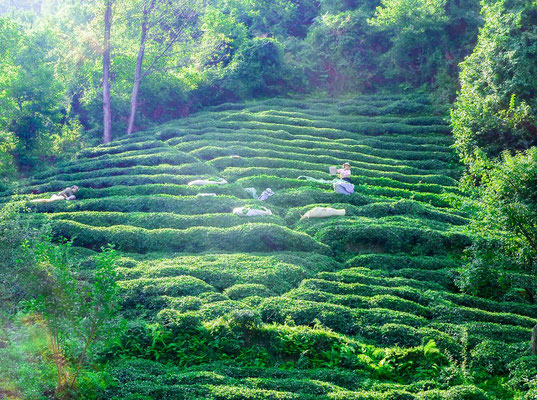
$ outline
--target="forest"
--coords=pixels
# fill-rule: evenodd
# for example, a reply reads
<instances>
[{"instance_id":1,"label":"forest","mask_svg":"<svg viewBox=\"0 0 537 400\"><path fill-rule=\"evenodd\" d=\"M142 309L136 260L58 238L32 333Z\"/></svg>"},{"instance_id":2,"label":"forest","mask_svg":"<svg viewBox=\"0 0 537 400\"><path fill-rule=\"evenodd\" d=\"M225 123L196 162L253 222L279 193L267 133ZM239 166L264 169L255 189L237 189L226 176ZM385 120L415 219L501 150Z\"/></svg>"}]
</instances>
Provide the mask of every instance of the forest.
<instances>
[{"instance_id":1,"label":"forest","mask_svg":"<svg viewBox=\"0 0 537 400\"><path fill-rule=\"evenodd\" d=\"M0 399L255 400L537 400L537 56L537 0L0 0Z\"/></svg>"}]
</instances>

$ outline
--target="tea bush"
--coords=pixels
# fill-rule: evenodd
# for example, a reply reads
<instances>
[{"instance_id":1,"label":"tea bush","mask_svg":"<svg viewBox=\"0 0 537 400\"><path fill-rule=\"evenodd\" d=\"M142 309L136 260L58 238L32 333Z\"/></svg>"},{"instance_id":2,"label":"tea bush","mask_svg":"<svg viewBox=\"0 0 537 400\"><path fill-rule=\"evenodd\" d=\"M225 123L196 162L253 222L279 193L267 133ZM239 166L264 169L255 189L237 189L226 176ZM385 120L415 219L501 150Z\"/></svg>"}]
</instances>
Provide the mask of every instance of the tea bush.
<instances>
[{"instance_id":1,"label":"tea bush","mask_svg":"<svg viewBox=\"0 0 537 400\"><path fill-rule=\"evenodd\" d=\"M72 239L74 245L97 249L108 243L113 244L123 251L142 253L167 250L199 253L208 250L257 252L293 250L298 251L317 251L323 253L329 253L328 247L320 244L307 235L292 231L288 228L266 223L252 223L228 228L194 227L185 230L163 229L150 230L121 225L109 227L93 227L70 221L55 221L53 228L54 236Z\"/></svg>"},{"instance_id":2,"label":"tea bush","mask_svg":"<svg viewBox=\"0 0 537 400\"><path fill-rule=\"evenodd\" d=\"M537 307L519 295L500 302L460 293L456 285L464 251L474 238L467 231L468 216L457 208L463 197L456 184L462 172L454 157L448 124L434 112L428 95L356 95L348 98L271 99L222 105L140 132L111 144L82 150L73 161L62 163L0 193L0 202L7 202L15 192L35 211L30 220L49 225L56 238L65 237L84 250L79 254L86 272L94 268L93 251L110 242L125 253L117 265L123 309L116 336L94 355L109 373L103 399L289 399L446 400L479 399L531 393L534 367L527 347ZM350 161L355 194L347 196L333 192L328 167ZM73 184L80 186L76 201L39 204L28 200L47 197ZM346 210L346 216L323 219L299 220L312 207L332 207ZM234 207L263 205L273 212L272 216L247 218L231 214ZM276 193L264 202L253 199L244 189L252 186L259 192L269 187ZM226 177L227 185L187 186L193 179ZM534 284L523 275L505 275L512 282ZM297 179L301 174L329 181L326 183ZM216 197L195 197L201 193L215 193Z\"/></svg>"}]
</instances>

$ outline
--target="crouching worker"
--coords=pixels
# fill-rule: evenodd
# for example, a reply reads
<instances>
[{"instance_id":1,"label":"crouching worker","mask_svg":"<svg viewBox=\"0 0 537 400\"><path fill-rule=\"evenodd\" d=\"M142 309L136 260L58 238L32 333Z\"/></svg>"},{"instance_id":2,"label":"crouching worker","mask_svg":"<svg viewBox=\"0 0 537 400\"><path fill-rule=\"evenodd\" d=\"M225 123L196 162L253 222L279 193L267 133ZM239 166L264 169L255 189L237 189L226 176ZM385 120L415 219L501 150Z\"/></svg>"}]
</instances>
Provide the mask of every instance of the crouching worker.
<instances>
[{"instance_id":1,"label":"crouching worker","mask_svg":"<svg viewBox=\"0 0 537 400\"><path fill-rule=\"evenodd\" d=\"M342 179L340 180L334 180L333 185L334 191L337 193L346 194L344 195L349 195L354 193L354 185L351 183Z\"/></svg>"},{"instance_id":2,"label":"crouching worker","mask_svg":"<svg viewBox=\"0 0 537 400\"><path fill-rule=\"evenodd\" d=\"M75 193L79 191L79 190L78 186L74 185L65 189L58 193L58 196L62 196L65 200L76 200L76 196L73 194Z\"/></svg>"},{"instance_id":3,"label":"crouching worker","mask_svg":"<svg viewBox=\"0 0 537 400\"><path fill-rule=\"evenodd\" d=\"M339 178L348 182L351 182L350 178L351 172L351 167L349 163L344 163L342 166L342 168L337 170L337 171Z\"/></svg>"},{"instance_id":4,"label":"crouching worker","mask_svg":"<svg viewBox=\"0 0 537 400\"><path fill-rule=\"evenodd\" d=\"M45 203L52 202L60 200L76 200L76 197L74 193L78 192L79 190L78 186L75 185L67 188L63 190L57 194L52 195L49 199L38 199L32 200L32 202L39 203Z\"/></svg>"}]
</instances>

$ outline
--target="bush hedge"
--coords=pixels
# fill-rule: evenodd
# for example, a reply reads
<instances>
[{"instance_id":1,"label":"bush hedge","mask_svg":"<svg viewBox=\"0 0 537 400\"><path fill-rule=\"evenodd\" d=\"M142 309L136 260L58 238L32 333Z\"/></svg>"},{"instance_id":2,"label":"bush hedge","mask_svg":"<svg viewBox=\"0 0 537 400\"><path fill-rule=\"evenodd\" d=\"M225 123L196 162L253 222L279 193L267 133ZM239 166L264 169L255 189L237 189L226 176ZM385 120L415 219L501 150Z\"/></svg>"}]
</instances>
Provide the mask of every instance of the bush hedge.
<instances>
[{"instance_id":1,"label":"bush hedge","mask_svg":"<svg viewBox=\"0 0 537 400\"><path fill-rule=\"evenodd\" d=\"M274 251L307 251L329 253L329 249L308 236L277 225L265 223L251 223L229 228L193 227L185 230L163 229L149 230L128 226L119 225L111 227L93 227L70 221L55 221L52 225L54 236L71 239L75 245L97 250L108 244L113 244L122 251L140 253L145 253L151 251L179 251L197 253L207 251L269 252Z\"/></svg>"},{"instance_id":2,"label":"bush hedge","mask_svg":"<svg viewBox=\"0 0 537 400\"><path fill-rule=\"evenodd\" d=\"M458 183L453 179L443 175L429 174L414 175L409 173L403 173L396 171L377 171L371 168L369 165L362 167L353 163L351 180L373 185L374 184L381 186L390 186L402 188L411 188L415 187L417 191L429 191L437 193L444 191L453 190L452 187ZM341 162L341 158L323 161L316 156L317 160L305 161L302 156L298 159L289 159L288 153L284 157L270 157L267 153L262 156L234 158L227 156L215 158L208 162L212 166L220 170L232 167L241 168L262 168L298 170L304 170L303 174L307 174L311 171L316 171L325 172L325 177L328 178L327 169L327 165L336 165Z\"/></svg>"},{"instance_id":3,"label":"bush hedge","mask_svg":"<svg viewBox=\"0 0 537 400\"><path fill-rule=\"evenodd\" d=\"M33 181L31 185L42 185L52 180L59 180L76 182L89 180L97 178L130 175L158 175L160 174L200 176L217 175L217 170L205 163L197 162L198 163L183 164L175 166L173 165L163 164L152 166L138 166L111 168L92 170L87 172L67 173L58 173L51 176L47 179Z\"/></svg>"},{"instance_id":4,"label":"bush hedge","mask_svg":"<svg viewBox=\"0 0 537 400\"><path fill-rule=\"evenodd\" d=\"M450 252L459 252L470 245L470 240L467 236L457 233L443 233L432 229L406 228L399 226L391 226L383 224L376 224L360 225L347 222L345 223L331 224L317 230L314 237L319 241L328 245L335 251L341 254L358 253L364 250L372 248L382 252L393 253L404 252L416 255L427 255L446 254Z\"/></svg>"},{"instance_id":5,"label":"bush hedge","mask_svg":"<svg viewBox=\"0 0 537 400\"><path fill-rule=\"evenodd\" d=\"M350 138L342 139L337 142L331 142L315 136L295 136L284 131L265 131L246 129L230 130L215 128L204 131L196 128L192 132L168 141L168 144L181 151L189 152L207 146L217 146L217 153L209 152L194 155L201 156L205 159L214 158L219 155L229 155L221 149L231 146L237 146L247 151L263 148L283 153L289 152L294 153L327 156L348 159L358 162L416 168L426 170L449 169L448 163L454 160L453 154L444 148L439 150L434 136L427 136L422 139L407 136L403 137L391 136L388 143L380 137L373 138L354 135Z\"/></svg>"},{"instance_id":6,"label":"bush hedge","mask_svg":"<svg viewBox=\"0 0 537 400\"><path fill-rule=\"evenodd\" d=\"M282 219L275 215L265 216L250 217L247 221L243 218L234 214L229 213L192 215L180 215L168 212L112 212L90 211L82 211L80 212L61 212L50 214L51 220L59 220L72 221L96 227L109 227L115 225L124 225L143 228L151 230L167 228L172 229L185 229L198 226L201 227L213 227L224 228L231 227L248 223L270 223L279 225L283 225Z\"/></svg>"},{"instance_id":7,"label":"bush hedge","mask_svg":"<svg viewBox=\"0 0 537 400\"><path fill-rule=\"evenodd\" d=\"M166 152L159 152L156 154L151 154L131 156L111 155L106 155L90 159L84 160L61 167L62 173L73 173L118 167L124 168L143 165L158 165L162 164L177 165L188 163L190 164L199 161L195 158L185 153L175 150Z\"/></svg>"},{"instance_id":8,"label":"bush hedge","mask_svg":"<svg viewBox=\"0 0 537 400\"><path fill-rule=\"evenodd\" d=\"M230 213L236 207L256 203L243 200L230 196L223 195L215 197L205 196L201 197L189 196L155 195L140 196L135 197L123 196L112 196L104 198L88 199L83 199L75 201L61 201L49 203L27 203L38 212L63 212L96 211L121 212L125 213L132 212L173 212L185 215L197 215L209 213Z\"/></svg>"}]
</instances>

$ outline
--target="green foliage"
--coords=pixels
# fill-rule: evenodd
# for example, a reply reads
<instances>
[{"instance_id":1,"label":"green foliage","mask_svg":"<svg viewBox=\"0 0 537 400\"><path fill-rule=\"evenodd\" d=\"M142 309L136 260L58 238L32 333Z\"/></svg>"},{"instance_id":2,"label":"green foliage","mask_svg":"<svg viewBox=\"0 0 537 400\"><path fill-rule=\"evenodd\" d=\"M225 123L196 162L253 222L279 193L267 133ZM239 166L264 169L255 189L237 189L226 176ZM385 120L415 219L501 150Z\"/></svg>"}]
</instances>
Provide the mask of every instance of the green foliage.
<instances>
[{"instance_id":1,"label":"green foliage","mask_svg":"<svg viewBox=\"0 0 537 400\"><path fill-rule=\"evenodd\" d=\"M375 254L364 254L351 259L346 263L346 267L361 267L373 269L378 269L386 271L399 270L405 268L412 268L427 271L432 271L444 268L452 268L457 266L457 261L448 259L449 258L435 257L412 257L407 255Z\"/></svg>"},{"instance_id":2,"label":"green foliage","mask_svg":"<svg viewBox=\"0 0 537 400\"><path fill-rule=\"evenodd\" d=\"M88 364L96 367L81 376L79 388L92 397L127 399L174 398L240 399L249 398L345 399L483 399L483 393L517 393L506 384L511 363L528 354L527 343L537 308L508 289L502 302L460 293L452 282L462 263L460 251L472 242L466 229L467 215L449 202L459 196L455 187L458 170L451 164L450 137L438 132L447 129L443 119L431 114L429 97L378 95L347 98L270 99L248 103L228 103L199 114L162 125L119 142L82 151L75 162L65 162L19 185L27 205L41 212L14 221L14 234L18 224L48 220L55 235L71 238L79 253L81 282L90 282L96 265L94 249L108 242L128 252L117 263L118 294L124 320L114 326L114 332L88 356ZM339 164L350 159L357 193L347 196L334 193L329 183L296 179L305 174L328 180L327 166ZM76 200L41 204L28 201L74 184L82 186ZM238 218L230 212L235 206L268 206L275 215L259 219ZM345 208L345 217L299 220L302 214L316 206ZM248 196L245 187L272 188L276 194L263 203ZM196 187L186 185L191 180L207 177L226 177L231 184ZM513 271L509 278L520 283L530 275ZM65 354L77 354L75 340ZM229 18L222 21L222 29L232 28ZM196 196L201 193L216 193L217 197ZM500 355L499 337L506 351ZM30 194L35 188L49 193ZM369 116L390 111L390 115Z\"/></svg>"},{"instance_id":3,"label":"green foliage","mask_svg":"<svg viewBox=\"0 0 537 400\"><path fill-rule=\"evenodd\" d=\"M409 1L402 3L396 1L382 0L380 5L376 11L375 18L371 20L371 24L379 26L388 25L402 25L405 30L414 31L417 33L424 30L424 26L439 24L445 21L444 9L446 4L446 0L419 0Z\"/></svg>"},{"instance_id":4,"label":"green foliage","mask_svg":"<svg viewBox=\"0 0 537 400\"><path fill-rule=\"evenodd\" d=\"M207 213L230 213L234 207L247 205L250 201L223 195L218 197L208 196L203 197L187 196L155 195L156 196L147 195L149 196L140 196L130 199L126 196L113 196L106 198L101 198L82 200L75 202L63 202L41 203L33 204L30 206L40 212L61 211L67 212L80 211L145 212L174 212L175 210L182 209L184 215L196 215Z\"/></svg>"},{"instance_id":5,"label":"green foliage","mask_svg":"<svg viewBox=\"0 0 537 400\"><path fill-rule=\"evenodd\" d=\"M1 131L0 129L0 190L5 190L4 185L11 180L12 180L16 173L16 167L13 156L13 152L17 144L17 140L13 134L9 132Z\"/></svg>"},{"instance_id":6,"label":"green foliage","mask_svg":"<svg viewBox=\"0 0 537 400\"><path fill-rule=\"evenodd\" d=\"M447 76L456 76L456 65L468 52L479 23L477 16L479 2L474 0L465 4L443 0L422 0L402 1L382 0L381 6L377 7L374 17L368 20L371 25L378 27L391 36L391 46L383 55L383 68L384 74L388 79L418 85L429 82L437 86L437 88L448 92L447 100L454 95L455 86ZM438 87L443 78L447 87Z\"/></svg>"},{"instance_id":7,"label":"green foliage","mask_svg":"<svg viewBox=\"0 0 537 400\"><path fill-rule=\"evenodd\" d=\"M462 63L461 80L461 90L452 112L452 122L459 152L465 164L473 164L476 160L475 151L479 149L490 156L496 157L504 150L524 150L534 145L536 128L535 113L535 90L537 83L534 74L530 73L535 67L537 23L535 19L536 4L531 1L510 2L506 1L483 2L485 25L480 33L478 43L472 54Z\"/></svg>"},{"instance_id":8,"label":"green foliage","mask_svg":"<svg viewBox=\"0 0 537 400\"><path fill-rule=\"evenodd\" d=\"M277 93L281 90L278 86L281 86L283 82L282 69L282 60L281 49L278 42L272 39L266 38L254 38L238 49L232 62L227 66L222 77L216 82L215 86L220 86L226 90L239 98L245 98L263 95L269 95Z\"/></svg>"},{"instance_id":9,"label":"green foliage","mask_svg":"<svg viewBox=\"0 0 537 400\"><path fill-rule=\"evenodd\" d=\"M517 360L511 361L507 366L509 373L509 383L513 388L518 390L525 391L532 387L532 379L534 379L537 373L537 363L536 356L534 355L532 356L528 356L522 357Z\"/></svg>"},{"instance_id":10,"label":"green foliage","mask_svg":"<svg viewBox=\"0 0 537 400\"><path fill-rule=\"evenodd\" d=\"M260 284L237 284L227 289L224 293L226 295L230 298L234 300L239 300L244 298L253 296L268 297L272 295L271 291L267 289L264 285Z\"/></svg>"},{"instance_id":11,"label":"green foliage","mask_svg":"<svg viewBox=\"0 0 537 400\"><path fill-rule=\"evenodd\" d=\"M449 390L447 394L446 399L453 400L487 400L488 398L484 391L478 387L472 386L458 386Z\"/></svg>"},{"instance_id":12,"label":"green foliage","mask_svg":"<svg viewBox=\"0 0 537 400\"><path fill-rule=\"evenodd\" d=\"M505 375L508 371L507 365L515 359L518 359L522 355L520 351L516 351L516 347L512 345L508 347L510 351L506 351L506 347L505 343L494 341L484 341L476 346L471 352L472 369L476 371L483 370L492 375Z\"/></svg>"},{"instance_id":13,"label":"green foliage","mask_svg":"<svg viewBox=\"0 0 537 400\"><path fill-rule=\"evenodd\" d=\"M13 202L3 205L0 214L0 296L7 301L2 301L2 311L13 311L17 309L18 302L28 295L21 283L16 279L19 272L17 265L21 249L25 243L37 241L42 231L31 224L30 220L23 215L29 211L22 204Z\"/></svg>"},{"instance_id":14,"label":"green foliage","mask_svg":"<svg viewBox=\"0 0 537 400\"><path fill-rule=\"evenodd\" d=\"M214 291L214 288L201 280L190 276L175 276L177 277L145 278L133 279L126 281L120 281L119 285L122 289L122 299L125 309L134 308L139 304L146 306L148 308L163 308L165 302L163 296L171 296L175 297L188 296L196 296L202 293L210 291Z\"/></svg>"},{"instance_id":15,"label":"green foliage","mask_svg":"<svg viewBox=\"0 0 537 400\"><path fill-rule=\"evenodd\" d=\"M355 90L364 91L371 90L377 78L375 46L381 46L385 38L381 35L368 29L367 20L371 12L360 9L333 14L322 14L311 27L304 44L312 49L311 54L299 54L300 58L295 61L299 65L303 64L304 57L312 58L315 62L307 73L312 85L323 87L332 92L343 92Z\"/></svg>"},{"instance_id":16,"label":"green foliage","mask_svg":"<svg viewBox=\"0 0 537 400\"><path fill-rule=\"evenodd\" d=\"M67 396L75 389L80 372L85 368L87 359L96 341L101 339L107 324L118 309L116 278L114 263L116 256L113 250L107 248L97 257L97 268L88 284L80 283L68 264L66 251L69 247L62 248L45 241L34 243L31 256L33 263L39 260L34 267L34 271L24 271L19 275L19 280L25 287L27 295L27 309L36 315L36 323L42 325L50 337L50 355L58 370L56 385L56 395L61 398ZM31 248L25 243L22 250ZM71 357L69 362L66 358L66 352ZM26 275L26 280L20 278Z\"/></svg>"},{"instance_id":17,"label":"green foliage","mask_svg":"<svg viewBox=\"0 0 537 400\"><path fill-rule=\"evenodd\" d=\"M445 234L433 229L424 229L400 226L396 224L390 225L377 225L373 223L361 224L353 224L347 222L338 224L328 223L316 232L316 236L320 241L331 246L335 251L353 253L359 253L363 248L372 247L390 253L409 252L415 255L425 255L442 254L449 250L454 251L461 250L470 244L470 240L466 235L457 233L449 233Z\"/></svg>"},{"instance_id":18,"label":"green foliage","mask_svg":"<svg viewBox=\"0 0 537 400\"><path fill-rule=\"evenodd\" d=\"M43 341L47 343L41 350L43 359L38 359L35 363L54 364L57 374L55 378L55 395L59 398L68 398L76 388L77 380L84 369L96 341L101 339L107 324L117 311L118 305L115 265L116 254L112 249L105 249L96 258L96 268L86 280L74 269L70 257L70 243L53 244L48 236L25 225L27 220L20 217L20 211L13 205L8 205L3 208L2 217L10 220L0 220L0 231L2 236L3 255L0 265L0 275L9 293L13 304L2 304L2 312L24 311L27 315L27 325L41 328ZM18 346L24 345L18 337L9 353L16 354ZM9 335L6 347L10 347ZM28 350L35 351L35 347Z\"/></svg>"},{"instance_id":19,"label":"green foliage","mask_svg":"<svg viewBox=\"0 0 537 400\"><path fill-rule=\"evenodd\" d=\"M10 132L14 137L7 141L3 138L0 153L3 159L8 158L7 164L0 167L5 168L9 167L9 153L14 156L18 168L23 171L29 171L40 165L46 157L70 158L71 154L80 144L80 126L75 116L70 115L64 103L67 88L56 75L55 66L58 61L58 56L55 52L58 41L53 32L45 26L28 31L24 25L2 16L0 23L0 36L2 40L2 62L0 66L1 76L0 83L4 89L0 97L2 108L2 116L0 120L0 131Z\"/></svg>"},{"instance_id":20,"label":"green foliage","mask_svg":"<svg viewBox=\"0 0 537 400\"><path fill-rule=\"evenodd\" d=\"M200 226L224 228L240 225L246 221L236 215L229 213L194 215L185 215L179 216L173 213L159 212L146 213L128 212L110 212L88 211L80 211L82 212L64 213L54 213L51 217L57 220L68 220L91 226L105 227L113 225L128 225L148 229L170 228L171 229L186 229L191 227ZM252 217L247 220L250 222L266 222L280 224L284 223L276 216L265 216L261 217Z\"/></svg>"},{"instance_id":21,"label":"green foliage","mask_svg":"<svg viewBox=\"0 0 537 400\"><path fill-rule=\"evenodd\" d=\"M399 376L404 377L411 377L418 380L424 373L430 377L434 377L438 373L441 366L448 364L448 360L444 354L437 348L435 342L431 340L425 346L407 349L392 349L386 353L385 357L380 364L382 367L389 366L393 366L393 372Z\"/></svg>"},{"instance_id":22,"label":"green foliage","mask_svg":"<svg viewBox=\"0 0 537 400\"><path fill-rule=\"evenodd\" d=\"M471 250L472 259L462 271L460 285L465 290L490 297L499 297L515 290L521 291L519 296L533 298L536 292L534 283L529 275L523 276L515 273L533 274L535 270L535 262L537 254L535 227L537 215L535 211L536 204L533 192L535 181L537 153L536 147L515 155L504 152L501 159L495 163L489 162L486 170L481 172L482 185L473 190L476 199L472 205L476 217L472 227L483 236L488 236L488 240L484 240L475 244Z\"/></svg>"},{"instance_id":23,"label":"green foliage","mask_svg":"<svg viewBox=\"0 0 537 400\"><path fill-rule=\"evenodd\" d=\"M217 8L223 9L226 14L234 15L238 21L247 26L251 35L263 35L280 37L285 35L303 37L313 19L318 14L318 6L317 2L309 0L299 2L290 0L280 0L267 2L256 0L243 1L235 0L215 0L214 3Z\"/></svg>"},{"instance_id":24,"label":"green foliage","mask_svg":"<svg viewBox=\"0 0 537 400\"><path fill-rule=\"evenodd\" d=\"M328 248L304 234L292 231L288 228L268 223L258 223L246 224L230 228L193 227L185 230L163 229L149 230L121 225L110 227L93 227L69 221L59 221L53 224L53 231L56 236L71 238L76 245L96 249L107 243L113 244L123 251L129 251L143 253L150 251L160 251L164 250L192 252L196 253L210 250L217 251L247 251L251 252L282 251L288 250L329 252Z\"/></svg>"},{"instance_id":25,"label":"green foliage","mask_svg":"<svg viewBox=\"0 0 537 400\"><path fill-rule=\"evenodd\" d=\"M48 339L43 333L41 327L29 325L24 319L7 319L1 318L0 323L0 356L2 360L0 364L0 384L6 396L25 396L26 398L39 399L43 398L43 392L54 392L54 372L42 357L43 349L47 349ZM34 357L33 362L29 360L29 356Z\"/></svg>"}]
</instances>

